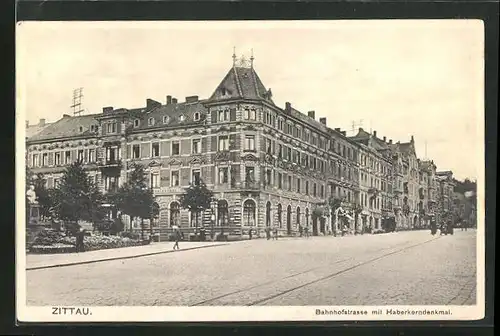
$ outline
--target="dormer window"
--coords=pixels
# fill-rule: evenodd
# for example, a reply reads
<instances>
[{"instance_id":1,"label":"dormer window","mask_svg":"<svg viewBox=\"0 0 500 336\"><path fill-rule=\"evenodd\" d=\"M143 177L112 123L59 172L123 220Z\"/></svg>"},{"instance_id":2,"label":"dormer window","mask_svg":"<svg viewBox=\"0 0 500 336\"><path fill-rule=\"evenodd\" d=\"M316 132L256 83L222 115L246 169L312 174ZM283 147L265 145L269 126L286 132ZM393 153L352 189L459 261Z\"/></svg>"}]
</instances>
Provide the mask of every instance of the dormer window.
<instances>
[{"instance_id":1,"label":"dormer window","mask_svg":"<svg viewBox=\"0 0 500 336\"><path fill-rule=\"evenodd\" d=\"M195 112L194 115L194 121L199 121L200 119L200 114L199 112Z\"/></svg>"},{"instance_id":2,"label":"dormer window","mask_svg":"<svg viewBox=\"0 0 500 336\"><path fill-rule=\"evenodd\" d=\"M79 132L82 133L84 129L83 130L83 126L79 126Z\"/></svg>"},{"instance_id":3,"label":"dormer window","mask_svg":"<svg viewBox=\"0 0 500 336\"><path fill-rule=\"evenodd\" d=\"M140 121L139 119L135 119L133 123L133 126L136 128L140 126Z\"/></svg>"},{"instance_id":4,"label":"dormer window","mask_svg":"<svg viewBox=\"0 0 500 336\"><path fill-rule=\"evenodd\" d=\"M224 87L220 89L221 95L224 96L228 93L227 92L226 87L225 89Z\"/></svg>"},{"instance_id":5,"label":"dormer window","mask_svg":"<svg viewBox=\"0 0 500 336\"><path fill-rule=\"evenodd\" d=\"M166 124L169 122L169 116L163 116L163 123Z\"/></svg>"},{"instance_id":6,"label":"dormer window","mask_svg":"<svg viewBox=\"0 0 500 336\"><path fill-rule=\"evenodd\" d=\"M180 115L179 117L179 121L182 122L186 121L185 120L185 116L184 115Z\"/></svg>"},{"instance_id":7,"label":"dormer window","mask_svg":"<svg viewBox=\"0 0 500 336\"><path fill-rule=\"evenodd\" d=\"M90 131L93 132L97 132L98 130L98 126L96 125L91 125L90 127Z\"/></svg>"},{"instance_id":8,"label":"dormer window","mask_svg":"<svg viewBox=\"0 0 500 336\"><path fill-rule=\"evenodd\" d=\"M151 117L151 118L148 119L148 126L153 126L155 123L155 119Z\"/></svg>"}]
</instances>

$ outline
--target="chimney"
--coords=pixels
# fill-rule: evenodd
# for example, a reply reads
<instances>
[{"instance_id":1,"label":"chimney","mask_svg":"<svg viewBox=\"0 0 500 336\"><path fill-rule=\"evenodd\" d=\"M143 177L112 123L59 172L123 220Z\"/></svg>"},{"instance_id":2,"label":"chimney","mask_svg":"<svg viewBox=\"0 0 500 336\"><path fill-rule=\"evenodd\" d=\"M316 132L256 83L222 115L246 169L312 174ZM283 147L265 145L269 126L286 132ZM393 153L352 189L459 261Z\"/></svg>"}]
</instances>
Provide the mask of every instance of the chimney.
<instances>
[{"instance_id":1,"label":"chimney","mask_svg":"<svg viewBox=\"0 0 500 336\"><path fill-rule=\"evenodd\" d=\"M172 98L172 104L177 104L178 101L177 98Z\"/></svg>"},{"instance_id":2,"label":"chimney","mask_svg":"<svg viewBox=\"0 0 500 336\"><path fill-rule=\"evenodd\" d=\"M361 132L363 132L364 131L362 127L359 127L358 131Z\"/></svg>"},{"instance_id":3,"label":"chimney","mask_svg":"<svg viewBox=\"0 0 500 336\"><path fill-rule=\"evenodd\" d=\"M103 107L103 113L108 113L113 112L114 108L112 107Z\"/></svg>"},{"instance_id":4,"label":"chimney","mask_svg":"<svg viewBox=\"0 0 500 336\"><path fill-rule=\"evenodd\" d=\"M315 119L315 111L308 111L308 116L313 119Z\"/></svg>"},{"instance_id":5,"label":"chimney","mask_svg":"<svg viewBox=\"0 0 500 336\"><path fill-rule=\"evenodd\" d=\"M152 99L148 99L150 98L146 99L146 108L149 110L153 108L161 106L161 103Z\"/></svg>"},{"instance_id":6,"label":"chimney","mask_svg":"<svg viewBox=\"0 0 500 336\"><path fill-rule=\"evenodd\" d=\"M340 132L340 128L335 128L335 131Z\"/></svg>"},{"instance_id":7,"label":"chimney","mask_svg":"<svg viewBox=\"0 0 500 336\"><path fill-rule=\"evenodd\" d=\"M40 121L39 122L38 125L41 126L45 126L46 119L42 118L38 120Z\"/></svg>"},{"instance_id":8,"label":"chimney","mask_svg":"<svg viewBox=\"0 0 500 336\"><path fill-rule=\"evenodd\" d=\"M375 129L373 132L373 136L376 137L377 137L377 132Z\"/></svg>"},{"instance_id":9,"label":"chimney","mask_svg":"<svg viewBox=\"0 0 500 336\"><path fill-rule=\"evenodd\" d=\"M67 114L63 114L63 118L71 118L71 116Z\"/></svg>"},{"instance_id":10,"label":"chimney","mask_svg":"<svg viewBox=\"0 0 500 336\"><path fill-rule=\"evenodd\" d=\"M30 127L29 126L29 122L30 121L26 120L26 128Z\"/></svg>"},{"instance_id":11,"label":"chimney","mask_svg":"<svg viewBox=\"0 0 500 336\"><path fill-rule=\"evenodd\" d=\"M285 112L290 113L291 113L291 104L290 102L286 102L285 105Z\"/></svg>"},{"instance_id":12,"label":"chimney","mask_svg":"<svg viewBox=\"0 0 500 336\"><path fill-rule=\"evenodd\" d=\"M346 136L346 131L341 131L342 135L345 136Z\"/></svg>"},{"instance_id":13,"label":"chimney","mask_svg":"<svg viewBox=\"0 0 500 336\"><path fill-rule=\"evenodd\" d=\"M412 134L411 136L411 142L413 143L414 142L414 138Z\"/></svg>"},{"instance_id":14,"label":"chimney","mask_svg":"<svg viewBox=\"0 0 500 336\"><path fill-rule=\"evenodd\" d=\"M169 105L172 103L172 97L171 95L167 95L166 98L166 104Z\"/></svg>"},{"instance_id":15,"label":"chimney","mask_svg":"<svg viewBox=\"0 0 500 336\"><path fill-rule=\"evenodd\" d=\"M383 139L384 142L386 142L386 136L384 136Z\"/></svg>"},{"instance_id":16,"label":"chimney","mask_svg":"<svg viewBox=\"0 0 500 336\"><path fill-rule=\"evenodd\" d=\"M325 125L327 124L327 120L326 117L323 117L319 119L320 123L323 123L321 124Z\"/></svg>"},{"instance_id":17,"label":"chimney","mask_svg":"<svg viewBox=\"0 0 500 336\"><path fill-rule=\"evenodd\" d=\"M192 96L190 96L186 97L186 103L193 103L198 101L199 97L196 95Z\"/></svg>"},{"instance_id":18,"label":"chimney","mask_svg":"<svg viewBox=\"0 0 500 336\"><path fill-rule=\"evenodd\" d=\"M393 140L391 138L389 141L389 144L392 144L393 142Z\"/></svg>"}]
</instances>

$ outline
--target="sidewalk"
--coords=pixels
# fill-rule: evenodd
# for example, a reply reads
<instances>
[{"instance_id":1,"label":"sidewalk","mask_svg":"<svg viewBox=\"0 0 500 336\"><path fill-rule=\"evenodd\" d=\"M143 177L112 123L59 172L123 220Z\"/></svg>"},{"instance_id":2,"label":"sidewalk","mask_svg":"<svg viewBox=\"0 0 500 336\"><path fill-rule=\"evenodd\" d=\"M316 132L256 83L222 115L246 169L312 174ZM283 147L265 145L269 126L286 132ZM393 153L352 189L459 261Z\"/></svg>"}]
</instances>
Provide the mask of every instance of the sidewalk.
<instances>
[{"instance_id":1,"label":"sidewalk","mask_svg":"<svg viewBox=\"0 0 500 336\"><path fill-rule=\"evenodd\" d=\"M227 245L230 243L220 242L180 242L180 249L176 251L173 250L174 242L161 242L157 243L152 243L149 245L109 249L77 253L51 254L26 254L26 270L31 270L67 266L112 260L133 258L157 254L168 253Z\"/></svg>"}]
</instances>

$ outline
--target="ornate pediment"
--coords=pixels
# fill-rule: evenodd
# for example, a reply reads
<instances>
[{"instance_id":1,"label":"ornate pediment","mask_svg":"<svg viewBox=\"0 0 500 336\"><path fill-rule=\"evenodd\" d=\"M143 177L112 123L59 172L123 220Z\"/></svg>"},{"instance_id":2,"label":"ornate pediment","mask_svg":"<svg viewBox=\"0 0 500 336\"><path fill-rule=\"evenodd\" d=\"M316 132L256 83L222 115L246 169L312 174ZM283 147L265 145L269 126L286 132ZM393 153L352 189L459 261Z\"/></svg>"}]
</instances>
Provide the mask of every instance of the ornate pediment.
<instances>
[{"instance_id":1,"label":"ornate pediment","mask_svg":"<svg viewBox=\"0 0 500 336\"><path fill-rule=\"evenodd\" d=\"M170 166L171 164L171 166L174 165L182 165L182 161L181 161L178 159L174 158L168 162Z\"/></svg>"},{"instance_id":2,"label":"ornate pediment","mask_svg":"<svg viewBox=\"0 0 500 336\"><path fill-rule=\"evenodd\" d=\"M274 164L275 160L272 155L268 154L266 154L264 158L264 160L265 162L270 164Z\"/></svg>"},{"instance_id":3,"label":"ornate pediment","mask_svg":"<svg viewBox=\"0 0 500 336\"><path fill-rule=\"evenodd\" d=\"M192 156L190 161L189 163L193 165L197 164L201 164L205 163L205 161L203 157L199 155L195 156Z\"/></svg>"},{"instance_id":4,"label":"ornate pediment","mask_svg":"<svg viewBox=\"0 0 500 336\"><path fill-rule=\"evenodd\" d=\"M243 156L242 155L242 160L245 161L259 161L259 158L255 155L251 153L248 153Z\"/></svg>"},{"instance_id":5,"label":"ornate pediment","mask_svg":"<svg viewBox=\"0 0 500 336\"><path fill-rule=\"evenodd\" d=\"M162 162L161 161L153 160L148 164L149 167L162 166Z\"/></svg>"},{"instance_id":6,"label":"ornate pediment","mask_svg":"<svg viewBox=\"0 0 500 336\"><path fill-rule=\"evenodd\" d=\"M230 157L230 152L228 151L220 151L215 154L214 159L216 161L229 161Z\"/></svg>"}]
</instances>

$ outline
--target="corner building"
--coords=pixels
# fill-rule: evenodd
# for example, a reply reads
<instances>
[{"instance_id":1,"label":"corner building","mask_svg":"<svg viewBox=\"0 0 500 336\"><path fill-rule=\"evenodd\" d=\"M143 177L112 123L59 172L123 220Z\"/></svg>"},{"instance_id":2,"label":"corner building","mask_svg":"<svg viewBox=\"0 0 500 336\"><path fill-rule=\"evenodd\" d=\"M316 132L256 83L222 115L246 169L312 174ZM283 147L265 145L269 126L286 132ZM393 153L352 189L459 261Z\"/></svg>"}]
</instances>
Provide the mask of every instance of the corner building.
<instances>
[{"instance_id":1,"label":"corner building","mask_svg":"<svg viewBox=\"0 0 500 336\"><path fill-rule=\"evenodd\" d=\"M133 109L106 107L98 114L79 116L66 115L27 140L28 164L34 171L46 174L48 187L55 187L66 165L81 159L90 176L104 192L115 190L124 183L133 163L140 163L146 167L148 178L160 208L160 216L157 223L160 233L167 233L169 228L175 224L188 231L195 226L188 211L180 208L179 198L189 184L203 180L214 193L217 201L204 213L198 226L222 228L233 234L247 233L250 228L260 233L268 226L277 226L283 235L294 235L301 227L308 227L313 234L327 233L332 227L330 214L315 217L312 212L324 205L329 196L342 197L347 208L359 198L358 157L356 144L349 140L341 130L326 127L326 119L315 120L315 111L303 114L287 103L284 109L274 105L271 89L266 89L253 67L253 62L237 62L233 57L233 65L211 96L201 101L198 96L187 96L184 103L169 95L164 104L148 98L145 107Z\"/></svg>"}]
</instances>

